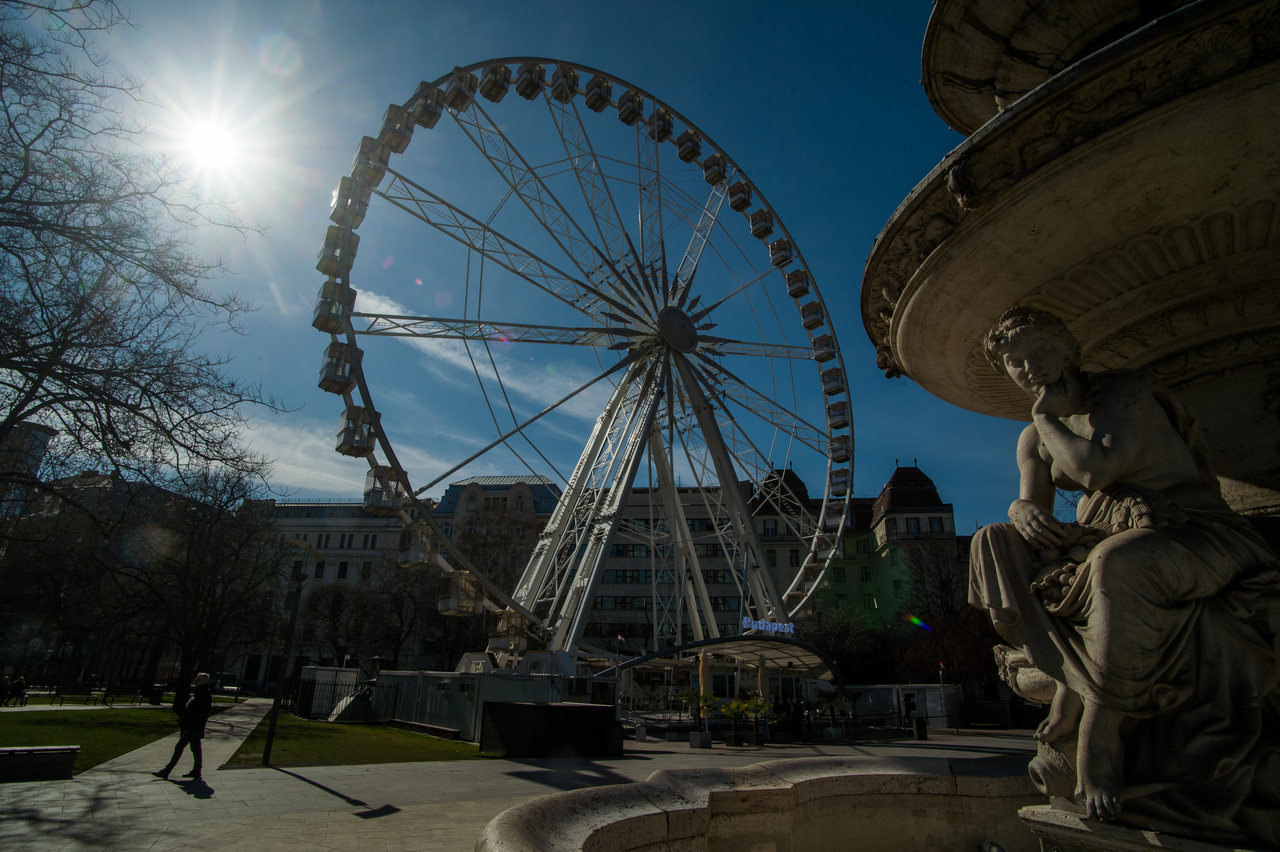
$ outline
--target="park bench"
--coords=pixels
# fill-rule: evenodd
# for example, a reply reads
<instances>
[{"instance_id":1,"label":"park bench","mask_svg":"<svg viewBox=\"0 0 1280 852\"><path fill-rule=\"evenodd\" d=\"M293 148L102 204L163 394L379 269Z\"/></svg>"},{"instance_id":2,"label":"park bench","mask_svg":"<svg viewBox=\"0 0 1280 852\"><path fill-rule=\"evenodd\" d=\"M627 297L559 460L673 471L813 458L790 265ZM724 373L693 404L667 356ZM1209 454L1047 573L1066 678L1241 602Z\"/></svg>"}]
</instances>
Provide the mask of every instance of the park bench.
<instances>
[{"instance_id":1,"label":"park bench","mask_svg":"<svg viewBox=\"0 0 1280 852\"><path fill-rule=\"evenodd\" d=\"M80 745L59 746L32 746L0 747L0 783L30 781L71 779Z\"/></svg>"},{"instance_id":2,"label":"park bench","mask_svg":"<svg viewBox=\"0 0 1280 852\"><path fill-rule=\"evenodd\" d=\"M61 705L68 699L85 704L96 704L100 696L89 686L69 686L67 687L56 687L50 697L50 703Z\"/></svg>"}]
</instances>

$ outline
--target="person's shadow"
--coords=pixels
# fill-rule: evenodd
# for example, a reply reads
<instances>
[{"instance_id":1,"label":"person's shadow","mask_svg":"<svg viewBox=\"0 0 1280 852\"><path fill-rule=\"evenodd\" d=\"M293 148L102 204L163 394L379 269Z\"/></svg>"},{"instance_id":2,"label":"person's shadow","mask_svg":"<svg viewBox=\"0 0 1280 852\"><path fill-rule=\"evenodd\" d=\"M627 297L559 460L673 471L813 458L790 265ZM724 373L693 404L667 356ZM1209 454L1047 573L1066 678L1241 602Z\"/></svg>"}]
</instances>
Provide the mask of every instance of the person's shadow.
<instances>
[{"instance_id":1,"label":"person's shadow","mask_svg":"<svg viewBox=\"0 0 1280 852\"><path fill-rule=\"evenodd\" d=\"M208 799L213 797L214 789L202 778L191 778L189 779L177 780L173 781L187 794L197 799Z\"/></svg>"}]
</instances>

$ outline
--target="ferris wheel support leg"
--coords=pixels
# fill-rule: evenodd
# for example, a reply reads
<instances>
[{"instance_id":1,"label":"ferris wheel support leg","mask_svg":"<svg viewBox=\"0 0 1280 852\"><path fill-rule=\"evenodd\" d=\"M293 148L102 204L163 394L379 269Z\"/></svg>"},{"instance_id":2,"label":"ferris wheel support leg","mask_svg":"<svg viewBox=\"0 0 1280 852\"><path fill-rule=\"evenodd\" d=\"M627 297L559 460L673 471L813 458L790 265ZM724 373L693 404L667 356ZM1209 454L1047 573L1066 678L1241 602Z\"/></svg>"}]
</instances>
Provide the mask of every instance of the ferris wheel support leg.
<instances>
[{"instance_id":1,"label":"ferris wheel support leg","mask_svg":"<svg viewBox=\"0 0 1280 852\"><path fill-rule=\"evenodd\" d=\"M648 373L629 424L630 430L620 455L613 466L614 474L611 482L598 490L604 499L598 500L589 522L590 532L586 545L577 560L568 595L553 622L556 628L550 648L575 654L581 640L591 608L592 595L599 580L608 546L630 493L656 413L665 367Z\"/></svg>"},{"instance_id":2,"label":"ferris wheel support leg","mask_svg":"<svg viewBox=\"0 0 1280 852\"><path fill-rule=\"evenodd\" d=\"M699 607L688 607L686 613L696 641L709 637L718 638L719 633L693 541L678 492L669 458L661 436L661 427L655 422L649 437L650 454L654 461L663 505L674 540L673 556L680 560L678 574L687 590L684 601L697 600Z\"/></svg>"},{"instance_id":3,"label":"ferris wheel support leg","mask_svg":"<svg viewBox=\"0 0 1280 852\"><path fill-rule=\"evenodd\" d=\"M748 564L746 577L757 615L762 620L778 620L786 617L786 610L772 577L765 567L764 552L750 512L743 496L737 487L738 475L727 450L714 413L690 364L682 354L673 353L673 359L683 387L688 397L721 486L722 497L731 514L732 519L750 553L754 567Z\"/></svg>"}]
</instances>

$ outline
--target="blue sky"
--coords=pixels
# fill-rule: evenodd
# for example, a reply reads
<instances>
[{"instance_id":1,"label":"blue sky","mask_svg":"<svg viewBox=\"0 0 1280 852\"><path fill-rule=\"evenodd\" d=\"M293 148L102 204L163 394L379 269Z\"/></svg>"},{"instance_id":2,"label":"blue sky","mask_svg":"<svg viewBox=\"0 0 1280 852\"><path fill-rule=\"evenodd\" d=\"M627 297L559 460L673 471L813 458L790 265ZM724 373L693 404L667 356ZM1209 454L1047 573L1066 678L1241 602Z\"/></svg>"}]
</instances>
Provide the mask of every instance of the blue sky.
<instances>
[{"instance_id":1,"label":"blue sky","mask_svg":"<svg viewBox=\"0 0 1280 852\"><path fill-rule=\"evenodd\" d=\"M433 80L456 66L507 56L551 57L600 69L656 95L720 145L758 186L791 235L824 296L848 371L855 435L854 494L874 497L898 463L918 463L954 507L958 531L1002 519L1018 485L1012 450L1020 425L966 412L932 398L907 379L886 380L876 368L858 308L863 265L877 234L909 191L962 138L935 116L919 83L920 48L931 5L923 0L901 3L612 2L608 3L341 2L181 3L144 0L127 4L134 25L101 42L122 67L145 82L156 112L148 119L159 143L182 155L189 129L200 123L227 133L234 153L225 169L206 172L209 191L233 201L241 217L266 227L262 235L201 234L207 249L224 259L231 273L214 286L234 289L256 305L239 336L211 335L207 345L234 358L231 368L296 410L287 415L255 418L254 446L277 459L276 486L300 497L357 495L367 466L332 451L340 399L315 388L325 338L309 325L320 277L314 259L326 231L330 191L349 170L361 136L378 134L387 105L407 101L421 80ZM440 313L459 304L457 273L427 251L415 222L387 217L364 224L354 285L412 313ZM440 415L449 408L449 379L415 354L385 359L368 371L400 452L416 483L430 480L432 467L459 450ZM452 167L446 150L428 151L414 178L467 195L466 174ZM419 130L410 152L430 145Z\"/></svg>"}]
</instances>

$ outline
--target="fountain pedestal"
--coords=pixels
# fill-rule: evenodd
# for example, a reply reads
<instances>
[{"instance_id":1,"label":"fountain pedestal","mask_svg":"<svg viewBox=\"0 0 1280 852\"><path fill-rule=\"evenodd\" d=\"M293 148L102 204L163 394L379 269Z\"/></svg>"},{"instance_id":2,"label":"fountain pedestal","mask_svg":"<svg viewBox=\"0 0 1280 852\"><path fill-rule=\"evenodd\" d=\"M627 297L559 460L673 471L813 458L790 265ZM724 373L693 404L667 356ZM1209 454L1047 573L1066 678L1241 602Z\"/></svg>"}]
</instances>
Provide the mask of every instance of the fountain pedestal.
<instances>
[{"instance_id":1,"label":"fountain pedestal","mask_svg":"<svg viewBox=\"0 0 1280 852\"><path fill-rule=\"evenodd\" d=\"M1154 850L1168 850L1172 852L1243 852L1242 847L1211 844L1154 831L1146 831L1087 820L1072 812L1048 805L1023 807L1017 812L1020 819L1038 838L1042 852L1150 852Z\"/></svg>"}]
</instances>

